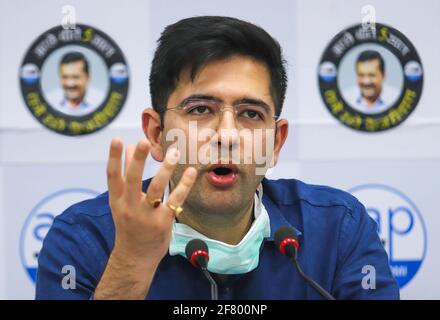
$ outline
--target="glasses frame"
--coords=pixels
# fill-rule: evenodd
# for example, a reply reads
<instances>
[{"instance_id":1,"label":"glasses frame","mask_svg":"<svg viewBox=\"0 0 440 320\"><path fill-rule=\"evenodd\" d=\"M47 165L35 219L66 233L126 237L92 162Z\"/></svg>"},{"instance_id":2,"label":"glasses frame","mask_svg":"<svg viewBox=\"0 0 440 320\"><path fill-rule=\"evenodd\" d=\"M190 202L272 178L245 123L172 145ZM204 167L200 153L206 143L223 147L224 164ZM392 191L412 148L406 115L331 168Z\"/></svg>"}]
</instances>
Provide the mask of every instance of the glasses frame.
<instances>
[{"instance_id":1,"label":"glasses frame","mask_svg":"<svg viewBox=\"0 0 440 320\"><path fill-rule=\"evenodd\" d=\"M166 109L162 112L163 114L167 111L176 111L174 110L183 111L185 108L186 104L190 101L207 101L220 105L219 109L221 113L223 113L225 108L228 105L223 102L213 99L193 98L188 98L190 99L186 99L180 103L175 107L168 108ZM275 120L275 124L279 119L280 115L271 116L273 115L269 116L269 117ZM235 117L236 120L238 113L237 115L238 110L237 110L236 106L231 105L234 111ZM237 104L240 105L251 105L251 103L240 103L242 104Z\"/></svg>"}]
</instances>

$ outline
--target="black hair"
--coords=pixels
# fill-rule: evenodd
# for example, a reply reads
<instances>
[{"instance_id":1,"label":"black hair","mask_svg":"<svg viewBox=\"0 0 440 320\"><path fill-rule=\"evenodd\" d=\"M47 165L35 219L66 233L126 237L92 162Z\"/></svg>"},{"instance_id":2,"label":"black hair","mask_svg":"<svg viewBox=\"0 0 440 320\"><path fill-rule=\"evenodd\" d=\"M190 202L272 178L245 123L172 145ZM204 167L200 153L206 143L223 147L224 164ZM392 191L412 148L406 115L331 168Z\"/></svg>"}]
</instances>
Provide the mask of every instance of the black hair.
<instances>
[{"instance_id":1,"label":"black hair","mask_svg":"<svg viewBox=\"0 0 440 320\"><path fill-rule=\"evenodd\" d=\"M379 67L383 75L384 73L385 75L385 63L380 53L374 50L366 50L361 53L357 59L357 61L356 65L361 62L363 62L373 60L378 60L379 62Z\"/></svg>"},{"instance_id":2,"label":"black hair","mask_svg":"<svg viewBox=\"0 0 440 320\"><path fill-rule=\"evenodd\" d=\"M79 52L69 52L63 56L60 62L60 65L78 61L83 61L84 63L84 70L88 76L89 72L89 69L88 62L83 54Z\"/></svg>"},{"instance_id":3,"label":"black hair","mask_svg":"<svg viewBox=\"0 0 440 320\"><path fill-rule=\"evenodd\" d=\"M150 77L150 93L154 110L160 114L163 123L163 114L166 109L169 97L177 86L181 72L185 67L190 69L191 81L195 78L199 69L208 62L215 60L222 60L237 54L251 57L266 64L270 73L271 83L270 90L275 103L275 112L278 116L281 112L287 87L286 62L283 58L280 44L260 27L245 21L230 17L214 16L199 16L184 19L166 27L158 41L158 45L152 63Z\"/></svg>"}]
</instances>

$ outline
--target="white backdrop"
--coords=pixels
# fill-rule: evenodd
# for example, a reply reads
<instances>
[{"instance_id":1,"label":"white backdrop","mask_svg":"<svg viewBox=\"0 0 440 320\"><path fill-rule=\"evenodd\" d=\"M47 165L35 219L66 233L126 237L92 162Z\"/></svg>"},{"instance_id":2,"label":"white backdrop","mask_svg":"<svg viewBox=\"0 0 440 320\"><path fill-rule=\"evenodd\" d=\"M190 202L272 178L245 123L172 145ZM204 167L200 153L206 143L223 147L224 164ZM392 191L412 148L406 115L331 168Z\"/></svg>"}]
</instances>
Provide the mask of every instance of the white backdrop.
<instances>
[{"instance_id":1,"label":"white backdrop","mask_svg":"<svg viewBox=\"0 0 440 320\"><path fill-rule=\"evenodd\" d=\"M136 143L142 136L140 116L143 108L149 104L148 81L149 69L157 38L165 26L182 18L197 15L229 15L255 23L263 27L280 42L289 65L289 86L283 114L291 124L289 135L278 166L269 174L269 178L296 178L312 183L329 185L346 190L365 185L373 186L364 194L355 194L369 208L408 205L408 198L417 209L412 211L414 228L404 235L394 235L394 251L409 259L421 261L420 268L401 290L402 299L440 299L440 294L436 288L440 286L436 273L440 266L440 252L436 246L440 241L439 195L440 187L440 115L437 94L440 83L440 45L435 37L440 31L440 1L426 0L415 3L409 0L367 1L375 8L377 21L388 25L402 32L416 48L424 67L424 85L421 99L416 109L404 123L392 130L370 134L355 131L340 124L326 109L319 92L317 72L321 56L331 39L342 30L361 21L364 1L352 0L285 0L273 2L251 0L214 2L197 0L129 1L48 1L0 0L0 118L0 299L33 299L35 286L26 269L32 267L32 254L41 243L39 239L47 227L36 220L36 213L57 213L88 193L68 193L73 190L106 191L105 165L109 143L112 137L119 136L127 143ZM54 133L43 127L29 112L22 98L18 74L24 55L34 40L47 30L61 24L62 7L67 4L75 6L77 22L95 27L110 36L122 50L129 68L130 80L128 96L122 111L112 123L100 131L85 136L69 137ZM379 184L399 195L391 205L385 193L377 192ZM150 161L144 177L151 176L158 166ZM403 230L409 216L393 221ZM391 227L381 210L381 220L386 231ZM403 246L408 239L414 244L414 248Z\"/></svg>"}]
</instances>

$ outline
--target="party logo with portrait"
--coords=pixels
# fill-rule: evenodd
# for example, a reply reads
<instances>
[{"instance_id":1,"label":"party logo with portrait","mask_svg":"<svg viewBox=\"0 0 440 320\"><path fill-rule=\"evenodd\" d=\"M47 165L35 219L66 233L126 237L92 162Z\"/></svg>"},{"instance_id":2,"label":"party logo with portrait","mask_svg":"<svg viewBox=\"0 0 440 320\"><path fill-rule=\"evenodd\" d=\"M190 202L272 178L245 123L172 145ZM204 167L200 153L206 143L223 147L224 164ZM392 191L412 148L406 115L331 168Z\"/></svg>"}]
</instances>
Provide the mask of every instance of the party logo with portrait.
<instances>
[{"instance_id":1,"label":"party logo with portrait","mask_svg":"<svg viewBox=\"0 0 440 320\"><path fill-rule=\"evenodd\" d=\"M43 34L33 43L27 52L20 69L20 81L22 94L28 108L34 117L47 128L59 134L73 136L93 133L111 123L121 110L126 99L129 82L128 66L121 50L110 37L98 29L86 25L78 24L72 29L66 29L61 26L54 27Z\"/></svg>"},{"instance_id":2,"label":"party logo with portrait","mask_svg":"<svg viewBox=\"0 0 440 320\"><path fill-rule=\"evenodd\" d=\"M387 130L397 126L406 120L415 109L421 96L423 84L423 70L421 61L416 50L412 44L401 32L387 25L377 24L361 24L345 29L333 38L322 56L318 70L319 84L322 98L326 106L333 116L344 125L353 129L365 132L377 132Z\"/></svg>"}]
</instances>

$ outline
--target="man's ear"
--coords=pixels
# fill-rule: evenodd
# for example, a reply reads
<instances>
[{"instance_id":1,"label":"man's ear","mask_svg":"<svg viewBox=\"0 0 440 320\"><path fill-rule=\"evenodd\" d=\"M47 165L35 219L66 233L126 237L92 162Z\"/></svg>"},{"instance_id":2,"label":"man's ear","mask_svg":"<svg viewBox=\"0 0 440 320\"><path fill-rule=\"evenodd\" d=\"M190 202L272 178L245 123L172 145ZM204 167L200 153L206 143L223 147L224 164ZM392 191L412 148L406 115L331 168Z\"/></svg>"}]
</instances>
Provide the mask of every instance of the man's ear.
<instances>
[{"instance_id":1,"label":"man's ear","mask_svg":"<svg viewBox=\"0 0 440 320\"><path fill-rule=\"evenodd\" d=\"M164 158L164 153L161 144L162 133L161 126L161 122L160 115L156 111L151 108L146 108L142 114L142 127L145 135L151 144L151 148L150 152L154 160L159 161L157 162L162 162Z\"/></svg>"},{"instance_id":2,"label":"man's ear","mask_svg":"<svg viewBox=\"0 0 440 320\"><path fill-rule=\"evenodd\" d=\"M288 134L288 121L285 119L279 119L281 120L277 121L276 127L276 131L274 147L274 155L273 162L274 166L277 164L279 156L281 149L285 142L287 138Z\"/></svg>"}]
</instances>

